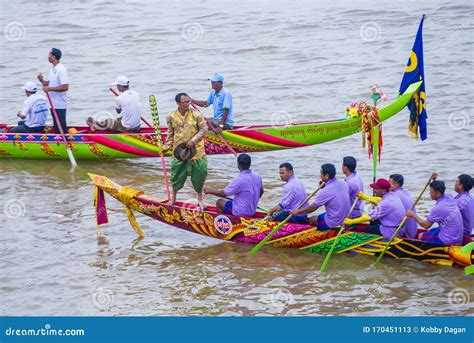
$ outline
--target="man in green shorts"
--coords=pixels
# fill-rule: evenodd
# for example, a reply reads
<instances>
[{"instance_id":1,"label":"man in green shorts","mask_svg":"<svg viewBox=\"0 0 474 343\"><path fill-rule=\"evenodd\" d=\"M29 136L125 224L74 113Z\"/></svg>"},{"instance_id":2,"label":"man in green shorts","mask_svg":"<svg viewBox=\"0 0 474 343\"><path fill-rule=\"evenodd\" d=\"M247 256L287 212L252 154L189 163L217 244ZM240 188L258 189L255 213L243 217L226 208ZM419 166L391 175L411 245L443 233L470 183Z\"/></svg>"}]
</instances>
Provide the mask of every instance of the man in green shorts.
<instances>
[{"instance_id":1,"label":"man in green shorts","mask_svg":"<svg viewBox=\"0 0 474 343\"><path fill-rule=\"evenodd\" d=\"M168 130L167 139L163 151L173 150L173 156L171 162L171 175L173 191L171 201L171 205L175 205L177 193L184 185L188 175L191 177L192 185L198 196L198 205L203 211L204 207L202 190L207 176L207 159L204 148L204 137L207 133L207 126L202 114L190 108L190 97L185 93L178 93L175 98L178 107L176 111L170 113L167 118Z\"/></svg>"}]
</instances>

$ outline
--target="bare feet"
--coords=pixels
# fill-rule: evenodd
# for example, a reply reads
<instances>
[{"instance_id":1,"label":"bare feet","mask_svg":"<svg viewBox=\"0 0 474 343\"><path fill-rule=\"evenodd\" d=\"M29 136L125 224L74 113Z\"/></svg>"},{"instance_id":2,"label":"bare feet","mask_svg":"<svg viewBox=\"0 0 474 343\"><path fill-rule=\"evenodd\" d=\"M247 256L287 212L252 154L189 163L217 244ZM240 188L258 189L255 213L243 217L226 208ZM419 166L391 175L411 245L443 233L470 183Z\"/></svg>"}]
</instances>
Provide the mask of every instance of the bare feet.
<instances>
[{"instance_id":1,"label":"bare feet","mask_svg":"<svg viewBox=\"0 0 474 343\"><path fill-rule=\"evenodd\" d=\"M206 209L206 207L202 201L199 201L197 207L197 211L202 214Z\"/></svg>"}]
</instances>

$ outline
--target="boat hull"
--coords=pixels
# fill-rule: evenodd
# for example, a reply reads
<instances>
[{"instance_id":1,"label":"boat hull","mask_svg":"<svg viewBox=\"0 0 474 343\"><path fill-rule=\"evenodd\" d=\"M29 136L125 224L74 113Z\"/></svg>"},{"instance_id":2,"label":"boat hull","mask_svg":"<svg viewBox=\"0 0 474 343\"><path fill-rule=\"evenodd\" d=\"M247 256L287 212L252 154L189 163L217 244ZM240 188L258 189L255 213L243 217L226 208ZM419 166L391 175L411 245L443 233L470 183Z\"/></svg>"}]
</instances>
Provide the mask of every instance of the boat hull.
<instances>
[{"instance_id":1,"label":"boat hull","mask_svg":"<svg viewBox=\"0 0 474 343\"><path fill-rule=\"evenodd\" d=\"M128 209L144 214L154 219L177 228L198 234L235 243L257 244L279 223L274 221L260 221L266 213L257 213L253 218L239 217L219 213L211 206L201 214L193 204L181 203L171 206L160 200L145 195L140 191L134 190L128 187L122 187L103 176L90 174L93 182L99 191L106 192L126 205ZM424 242L419 240L396 238L386 252L385 256L403 260L415 260L438 265L455 266L469 266L474 264L474 252L461 252L462 246L450 246ZM267 244L274 247L300 249L307 252L327 254L334 241L339 229L330 229L322 232L309 225L288 223L278 230ZM376 256L382 253L388 242L383 236L357 231L346 231L341 235L333 253L347 253ZM97 210L103 214L105 210L105 202Z\"/></svg>"}]
</instances>

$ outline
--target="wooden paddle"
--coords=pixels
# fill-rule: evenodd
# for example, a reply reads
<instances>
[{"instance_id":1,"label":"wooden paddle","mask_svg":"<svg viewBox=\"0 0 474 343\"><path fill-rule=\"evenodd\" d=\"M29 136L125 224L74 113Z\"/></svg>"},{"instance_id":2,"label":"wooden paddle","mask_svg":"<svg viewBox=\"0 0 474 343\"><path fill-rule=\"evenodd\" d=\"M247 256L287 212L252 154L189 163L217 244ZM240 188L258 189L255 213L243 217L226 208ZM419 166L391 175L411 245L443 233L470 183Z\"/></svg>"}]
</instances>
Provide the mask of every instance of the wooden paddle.
<instances>
[{"instance_id":1,"label":"wooden paddle","mask_svg":"<svg viewBox=\"0 0 474 343\"><path fill-rule=\"evenodd\" d=\"M321 266L320 270L321 274L325 269L334 250L339 240L340 236L344 230L345 229L345 225L343 224L340 229L335 239L334 238L334 242L324 260ZM359 201L358 197L356 197L348 213L346 218L349 218L358 201Z\"/></svg>"},{"instance_id":2,"label":"wooden paddle","mask_svg":"<svg viewBox=\"0 0 474 343\"><path fill-rule=\"evenodd\" d=\"M148 127L153 128L153 126L142 116L140 116L141 119ZM119 95L113 88L109 88L109 89L115 96L119 96Z\"/></svg>"},{"instance_id":3,"label":"wooden paddle","mask_svg":"<svg viewBox=\"0 0 474 343\"><path fill-rule=\"evenodd\" d=\"M172 199L171 198L168 179L167 174L166 166L164 158L162 142L161 128L160 125L158 112L157 108L156 99L154 95L150 95L149 100L152 118L153 119L154 129L156 137L156 143L159 150L164 176L164 178L168 200Z\"/></svg>"},{"instance_id":4,"label":"wooden paddle","mask_svg":"<svg viewBox=\"0 0 474 343\"><path fill-rule=\"evenodd\" d=\"M71 149L68 143L65 135L60 121L55 108L50 97L49 92L45 92L46 94L51 107L52 112L55 119L61 135L63 139L66 149L68 155L73 169L77 167L77 163L75 159Z\"/></svg>"},{"instance_id":5,"label":"wooden paddle","mask_svg":"<svg viewBox=\"0 0 474 343\"><path fill-rule=\"evenodd\" d=\"M237 159L238 154L235 151L223 137L220 133L217 133L215 128L209 120L204 116L203 117L207 124L211 129L221 140L224 144L234 155ZM191 102L192 107L198 111L198 112L202 113L198 107L193 103Z\"/></svg>"},{"instance_id":6,"label":"wooden paddle","mask_svg":"<svg viewBox=\"0 0 474 343\"><path fill-rule=\"evenodd\" d=\"M277 226L261 241L251 250L249 254L252 255L256 254L277 231L282 227L292 218L293 214L291 213ZM324 185L324 183L323 183L302 202L298 205L297 209L299 209L303 206L314 196L315 196Z\"/></svg>"},{"instance_id":7,"label":"wooden paddle","mask_svg":"<svg viewBox=\"0 0 474 343\"><path fill-rule=\"evenodd\" d=\"M397 228L382 252L377 258L373 265L374 266L376 266L390 246L390 245L398 233L405 223L407 219L407 215L405 215L402 221ZM419 194L417 198L408 211L412 211L417 204L428 187L431 181L433 176L430 176L430 177L426 183L420 194Z\"/></svg>"}]
</instances>

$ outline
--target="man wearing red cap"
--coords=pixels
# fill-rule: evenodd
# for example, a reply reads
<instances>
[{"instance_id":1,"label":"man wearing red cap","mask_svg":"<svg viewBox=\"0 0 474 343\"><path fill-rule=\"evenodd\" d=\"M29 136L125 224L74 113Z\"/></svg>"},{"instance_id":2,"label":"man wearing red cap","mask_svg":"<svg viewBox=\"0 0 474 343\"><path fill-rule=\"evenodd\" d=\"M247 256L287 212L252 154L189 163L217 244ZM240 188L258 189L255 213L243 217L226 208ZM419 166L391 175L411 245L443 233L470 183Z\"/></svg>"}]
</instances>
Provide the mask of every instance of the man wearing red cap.
<instances>
[{"instance_id":1,"label":"man wearing red cap","mask_svg":"<svg viewBox=\"0 0 474 343\"><path fill-rule=\"evenodd\" d=\"M358 198L376 204L373 210L366 214L354 219L345 219L343 224L352 225L374 220L380 220L380 226L376 225L371 225L366 228L366 232L382 235L386 238L390 239L402 221L405 215L405 209L399 197L394 193L389 190L391 186L389 181L385 179L378 179L376 183L370 185L370 187L374 189L376 196L368 196L359 191ZM398 232L397 237L403 237L405 233L405 229L403 226Z\"/></svg>"}]
</instances>

